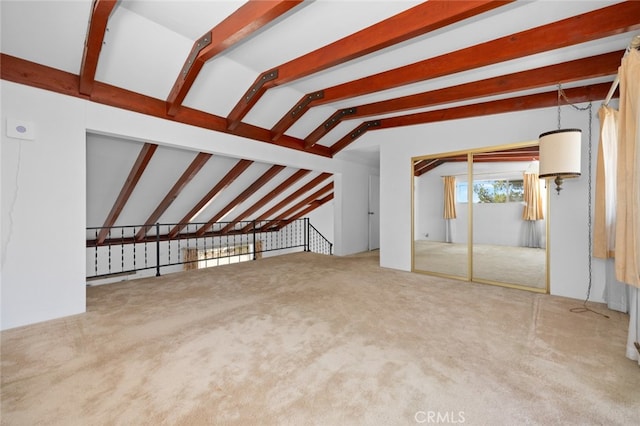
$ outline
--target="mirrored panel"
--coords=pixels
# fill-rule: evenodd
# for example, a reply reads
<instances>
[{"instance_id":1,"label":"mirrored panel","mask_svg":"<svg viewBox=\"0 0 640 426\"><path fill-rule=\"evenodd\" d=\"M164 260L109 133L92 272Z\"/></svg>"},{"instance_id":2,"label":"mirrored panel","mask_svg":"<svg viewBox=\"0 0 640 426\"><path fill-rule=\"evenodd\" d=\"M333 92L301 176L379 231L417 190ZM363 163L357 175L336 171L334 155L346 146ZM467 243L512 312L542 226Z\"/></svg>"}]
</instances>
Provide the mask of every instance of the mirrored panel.
<instances>
[{"instance_id":1,"label":"mirrored panel","mask_svg":"<svg viewBox=\"0 0 640 426\"><path fill-rule=\"evenodd\" d=\"M472 155L472 182L465 188L471 192L473 239L472 249L473 281L510 284L546 290L546 224L545 220L546 200L546 191L544 183L538 177L537 161L538 157L537 146L498 151L477 153Z\"/></svg>"},{"instance_id":2,"label":"mirrored panel","mask_svg":"<svg viewBox=\"0 0 640 426\"><path fill-rule=\"evenodd\" d=\"M413 250L412 269L415 271L486 283L526 289L547 293L547 193L544 180L537 178L538 143L530 143L413 158Z\"/></svg>"},{"instance_id":3,"label":"mirrored panel","mask_svg":"<svg viewBox=\"0 0 640 426\"><path fill-rule=\"evenodd\" d=\"M469 279L468 233L469 212L467 203L459 203L456 183L460 176L466 177L468 173L468 156L465 152L461 154L418 159L413 161L414 173L414 223L413 254L414 270L461 278Z\"/></svg>"}]
</instances>

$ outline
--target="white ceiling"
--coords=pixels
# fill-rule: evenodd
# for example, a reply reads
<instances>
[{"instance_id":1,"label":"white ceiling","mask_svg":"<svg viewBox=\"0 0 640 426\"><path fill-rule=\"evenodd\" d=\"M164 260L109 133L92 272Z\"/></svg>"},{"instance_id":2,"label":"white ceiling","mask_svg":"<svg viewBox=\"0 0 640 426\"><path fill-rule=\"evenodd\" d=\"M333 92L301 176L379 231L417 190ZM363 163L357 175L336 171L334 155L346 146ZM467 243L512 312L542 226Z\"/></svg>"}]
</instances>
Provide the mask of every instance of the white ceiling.
<instances>
[{"instance_id":1,"label":"white ceiling","mask_svg":"<svg viewBox=\"0 0 640 426\"><path fill-rule=\"evenodd\" d=\"M236 103L261 73L415 6L416 1L359 1L318 0L304 2L235 46L207 62L182 105L224 117L228 115ZM245 2L241 1L145 1L125 0L118 3L109 20L96 76L96 80L156 98L166 99L195 41L222 21ZM616 3L611 1L518 1L304 78L269 90L243 119L246 123L269 129L304 95L318 90L467 47ZM82 50L91 9L91 0L65 1L5 1L3 5L2 34L2 52L77 74L80 70ZM590 42L379 92L311 109L286 134L302 139L338 109L393 98L612 51L625 49L633 35L633 31ZM319 143L330 146L345 133L334 131ZM359 121L353 121L348 127L354 128ZM601 79L612 81L613 76Z\"/></svg>"},{"instance_id":2,"label":"white ceiling","mask_svg":"<svg viewBox=\"0 0 640 426\"><path fill-rule=\"evenodd\" d=\"M211 59L203 67L181 105L226 118L246 91L262 73L416 6L422 2L390 0L368 1L315 0L303 2L234 46ZM166 100L196 40L221 23L246 2L238 1L120 0L110 15L95 77L98 81L162 100ZM269 130L306 94L400 67L618 3L614 1L517 1L311 75L270 89L244 117L243 122ZM1 1L1 47L2 53L79 75L93 0L47 1ZM638 30L630 31L588 42L356 97L312 108L285 133L302 140L339 109L395 98L586 57L625 49ZM89 178L88 224L99 225L111 207L142 144L99 135L90 135L87 149ZM197 153L160 147L119 219L118 223L141 223L159 202ZM213 157L162 217L164 221L178 221L238 159ZM271 165L254 163L227 191L211 203L201 217L205 220L238 194ZM553 90L556 84L546 87L381 115L376 119ZM378 149L366 148L366 135L339 152L343 158L373 164L378 162ZM330 147L368 118L343 121L317 143ZM295 171L287 168L230 214L243 210ZM613 81L613 75L565 84L569 87ZM295 186L288 189L289 194L318 173L307 176Z\"/></svg>"}]
</instances>

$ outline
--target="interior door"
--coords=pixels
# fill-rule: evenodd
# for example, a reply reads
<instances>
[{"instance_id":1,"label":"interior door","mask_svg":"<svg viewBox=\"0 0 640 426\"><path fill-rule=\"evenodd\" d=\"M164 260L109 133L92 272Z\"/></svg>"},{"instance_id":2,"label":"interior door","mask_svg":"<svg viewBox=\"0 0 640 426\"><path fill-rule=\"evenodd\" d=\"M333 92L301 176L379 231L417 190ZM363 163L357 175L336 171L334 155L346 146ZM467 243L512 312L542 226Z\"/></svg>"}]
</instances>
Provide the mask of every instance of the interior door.
<instances>
[{"instance_id":1,"label":"interior door","mask_svg":"<svg viewBox=\"0 0 640 426\"><path fill-rule=\"evenodd\" d=\"M379 199L380 195L380 180L379 176L369 175L369 190L368 213L369 235L369 251L379 249L379 236L380 228L379 207L380 203Z\"/></svg>"}]
</instances>

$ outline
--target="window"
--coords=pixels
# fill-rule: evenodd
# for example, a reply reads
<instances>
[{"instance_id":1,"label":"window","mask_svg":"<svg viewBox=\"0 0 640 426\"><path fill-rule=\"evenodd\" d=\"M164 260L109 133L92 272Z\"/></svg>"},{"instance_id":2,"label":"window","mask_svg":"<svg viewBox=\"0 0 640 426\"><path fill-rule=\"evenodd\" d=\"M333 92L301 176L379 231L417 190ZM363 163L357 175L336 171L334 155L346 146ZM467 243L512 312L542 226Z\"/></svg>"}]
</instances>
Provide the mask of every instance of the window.
<instances>
[{"instance_id":1,"label":"window","mask_svg":"<svg viewBox=\"0 0 640 426\"><path fill-rule=\"evenodd\" d=\"M198 250L198 268L204 268L253 260L253 244L248 245L234 246L226 246L204 250Z\"/></svg>"},{"instance_id":2,"label":"window","mask_svg":"<svg viewBox=\"0 0 640 426\"><path fill-rule=\"evenodd\" d=\"M488 179L486 180L475 180L473 183L473 203L497 203L522 202L524 193L524 184L522 179ZM468 203L468 182L458 182L456 189L456 202L461 203Z\"/></svg>"}]
</instances>

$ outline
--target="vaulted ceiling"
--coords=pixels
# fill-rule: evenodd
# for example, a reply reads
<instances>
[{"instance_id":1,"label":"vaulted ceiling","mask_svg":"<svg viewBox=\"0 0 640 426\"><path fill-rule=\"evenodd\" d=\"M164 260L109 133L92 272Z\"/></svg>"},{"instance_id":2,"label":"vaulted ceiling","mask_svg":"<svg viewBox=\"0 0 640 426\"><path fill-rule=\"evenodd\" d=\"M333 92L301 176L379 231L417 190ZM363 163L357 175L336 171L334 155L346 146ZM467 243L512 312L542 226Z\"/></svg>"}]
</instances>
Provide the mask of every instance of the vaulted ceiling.
<instances>
[{"instance_id":1,"label":"vaulted ceiling","mask_svg":"<svg viewBox=\"0 0 640 426\"><path fill-rule=\"evenodd\" d=\"M367 134L377 130L557 105L559 83L572 103L606 98L626 47L640 28L640 2L584 1L191 1L87 0L83 1L2 1L2 78L138 112L326 157L355 153ZM138 223L231 220L235 217L254 218L266 212L276 217L312 208L332 198L331 176L304 170L164 147L91 135L88 147L88 175L95 183L88 215L89 223ZM139 186L147 186L145 208L129 208ZM164 166L172 158L168 172Z\"/></svg>"}]
</instances>

